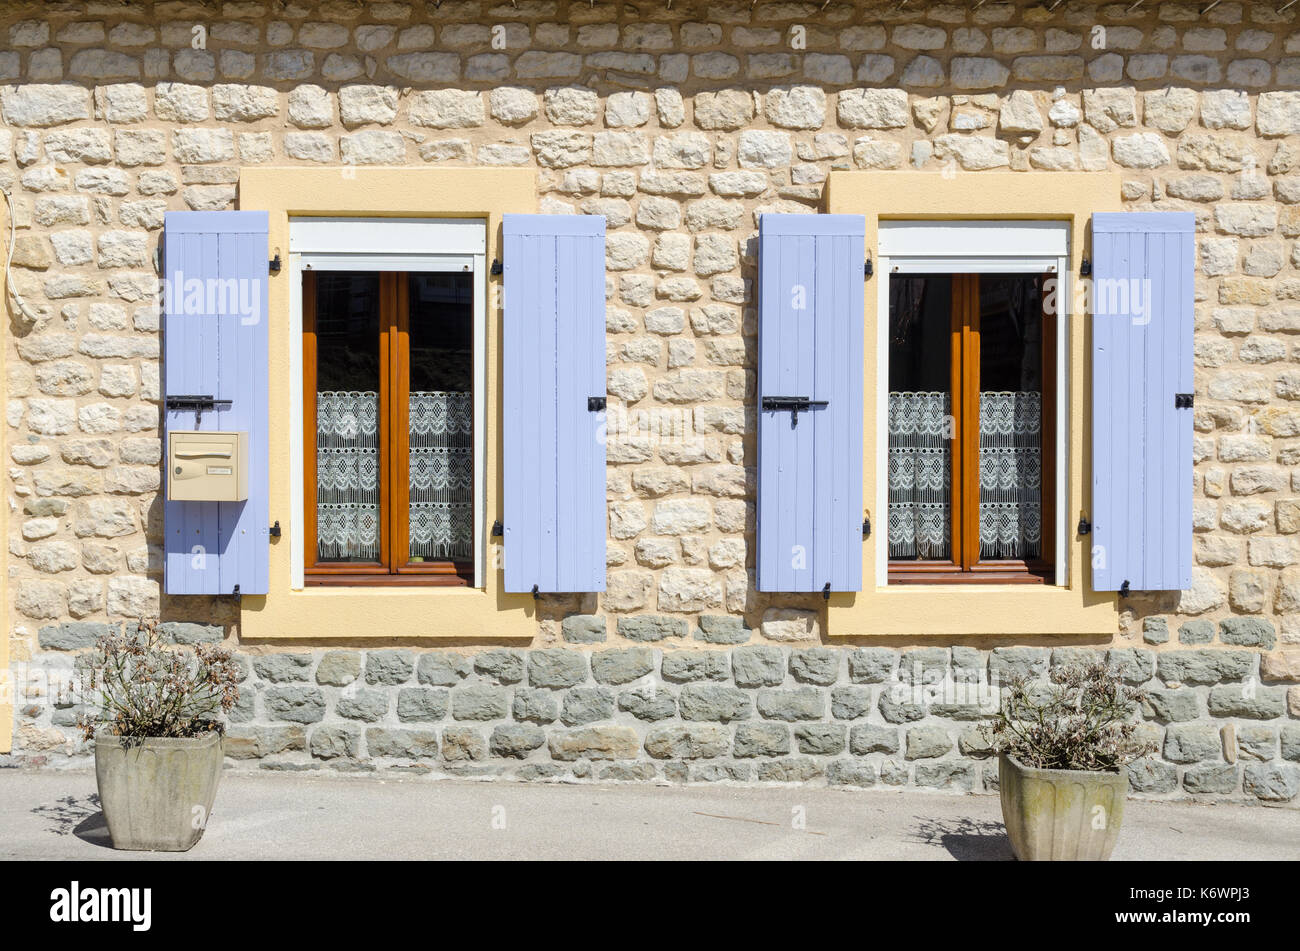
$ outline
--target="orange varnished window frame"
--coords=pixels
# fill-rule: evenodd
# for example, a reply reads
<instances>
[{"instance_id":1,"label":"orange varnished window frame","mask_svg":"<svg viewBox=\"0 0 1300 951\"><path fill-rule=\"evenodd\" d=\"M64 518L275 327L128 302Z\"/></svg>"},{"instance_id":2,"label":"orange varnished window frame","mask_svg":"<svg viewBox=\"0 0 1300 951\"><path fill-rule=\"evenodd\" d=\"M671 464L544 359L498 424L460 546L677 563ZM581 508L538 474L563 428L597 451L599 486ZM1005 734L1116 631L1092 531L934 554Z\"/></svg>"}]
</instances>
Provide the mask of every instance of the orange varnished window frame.
<instances>
[{"instance_id":1,"label":"orange varnished window frame","mask_svg":"<svg viewBox=\"0 0 1300 951\"><path fill-rule=\"evenodd\" d=\"M954 557L950 560L890 561L886 583L893 584L1045 584L1053 577L1053 564L1046 554L1055 550L1055 521L1056 323L1054 315L1043 314L1043 331L1041 335L1042 401L1042 558L1031 560L981 560L979 554L979 507L980 343L979 274L953 274L950 352L952 407L954 436L951 445L952 473L951 538Z\"/></svg>"},{"instance_id":2,"label":"orange varnished window frame","mask_svg":"<svg viewBox=\"0 0 1300 951\"><path fill-rule=\"evenodd\" d=\"M465 586L473 584L472 562L446 561L409 562L409 411L410 355L409 322L409 274L402 272L379 273L380 332L379 435L380 510L381 514L380 561L366 563L318 564L316 558L317 521L316 462L317 341L316 336L316 273L309 270L303 272L303 384L304 454L305 583L309 585L388 586Z\"/></svg>"}]
</instances>

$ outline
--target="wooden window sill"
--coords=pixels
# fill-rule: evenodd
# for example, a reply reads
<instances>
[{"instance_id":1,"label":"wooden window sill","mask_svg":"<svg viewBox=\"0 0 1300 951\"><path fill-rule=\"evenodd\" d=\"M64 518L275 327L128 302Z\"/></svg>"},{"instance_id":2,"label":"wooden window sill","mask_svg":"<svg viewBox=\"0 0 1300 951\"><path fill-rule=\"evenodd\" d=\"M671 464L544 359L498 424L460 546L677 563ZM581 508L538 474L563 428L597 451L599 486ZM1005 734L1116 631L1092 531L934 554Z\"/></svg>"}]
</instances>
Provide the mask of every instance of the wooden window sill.
<instances>
[{"instance_id":1,"label":"wooden window sill","mask_svg":"<svg viewBox=\"0 0 1300 951\"><path fill-rule=\"evenodd\" d=\"M304 579L305 586L396 587L466 587L471 585L471 579L456 574L413 573L407 574L355 574L339 573L313 574L307 573Z\"/></svg>"},{"instance_id":2,"label":"wooden window sill","mask_svg":"<svg viewBox=\"0 0 1300 951\"><path fill-rule=\"evenodd\" d=\"M425 586L430 587L462 587L473 586L473 567L467 563L430 562L408 565L391 572L382 566L369 564L316 566L306 570L304 580L306 586L399 587Z\"/></svg>"},{"instance_id":3,"label":"wooden window sill","mask_svg":"<svg viewBox=\"0 0 1300 951\"><path fill-rule=\"evenodd\" d=\"M1055 573L1052 566L1039 563L1026 564L1022 562L1009 561L978 564L970 570L959 570L946 563L928 563L890 566L887 576L887 585L923 585L928 584L997 585L1017 584L1048 585L1053 583Z\"/></svg>"}]
</instances>

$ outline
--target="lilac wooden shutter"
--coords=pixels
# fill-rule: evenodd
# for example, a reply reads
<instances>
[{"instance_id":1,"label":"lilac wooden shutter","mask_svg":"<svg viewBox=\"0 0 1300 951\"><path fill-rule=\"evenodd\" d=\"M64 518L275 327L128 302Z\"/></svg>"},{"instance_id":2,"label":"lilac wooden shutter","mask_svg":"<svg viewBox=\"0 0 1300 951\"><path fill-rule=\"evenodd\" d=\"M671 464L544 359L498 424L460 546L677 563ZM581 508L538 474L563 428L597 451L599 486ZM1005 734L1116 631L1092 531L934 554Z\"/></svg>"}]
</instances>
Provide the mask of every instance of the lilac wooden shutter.
<instances>
[{"instance_id":1,"label":"lilac wooden shutter","mask_svg":"<svg viewBox=\"0 0 1300 951\"><path fill-rule=\"evenodd\" d=\"M1093 285L1090 297L1092 316L1092 565L1094 590L1185 590L1191 585L1192 543L1192 375L1194 215L1188 212L1094 214L1092 219Z\"/></svg>"},{"instance_id":2,"label":"lilac wooden shutter","mask_svg":"<svg viewBox=\"0 0 1300 951\"><path fill-rule=\"evenodd\" d=\"M605 590L606 561L605 420L605 219L600 216L504 215L504 296L503 387L505 591L578 592Z\"/></svg>"},{"instance_id":3,"label":"lilac wooden shutter","mask_svg":"<svg viewBox=\"0 0 1300 951\"><path fill-rule=\"evenodd\" d=\"M758 501L757 588L763 591L839 591L860 591L861 582L864 241L864 216L766 214L761 217L759 242ZM803 398L826 405L800 409L798 403L782 404L779 398Z\"/></svg>"},{"instance_id":4,"label":"lilac wooden shutter","mask_svg":"<svg viewBox=\"0 0 1300 951\"><path fill-rule=\"evenodd\" d=\"M166 212L163 242L165 288L163 397L204 396L230 401L229 407L203 410L164 408L164 455L171 430L249 431L248 498L243 502L165 501L164 508L165 589L168 594L233 594L267 594L268 587L269 534L268 527L268 214L261 211Z\"/></svg>"}]
</instances>

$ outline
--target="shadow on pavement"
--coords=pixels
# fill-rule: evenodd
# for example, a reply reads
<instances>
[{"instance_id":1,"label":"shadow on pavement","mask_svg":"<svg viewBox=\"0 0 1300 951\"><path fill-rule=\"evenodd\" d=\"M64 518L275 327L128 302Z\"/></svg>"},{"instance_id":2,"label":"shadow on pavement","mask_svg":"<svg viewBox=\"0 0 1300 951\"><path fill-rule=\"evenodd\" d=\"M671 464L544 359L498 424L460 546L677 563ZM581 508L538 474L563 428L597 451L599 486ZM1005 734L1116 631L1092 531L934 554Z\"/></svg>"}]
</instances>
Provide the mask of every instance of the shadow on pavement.
<instances>
[{"instance_id":1,"label":"shadow on pavement","mask_svg":"<svg viewBox=\"0 0 1300 951\"><path fill-rule=\"evenodd\" d=\"M32 809L32 813L46 820L52 834L63 836L73 835L93 845L112 848L105 819L100 808L100 801L97 793L84 796L69 795L56 800L52 803L39 805Z\"/></svg>"},{"instance_id":2,"label":"shadow on pavement","mask_svg":"<svg viewBox=\"0 0 1300 951\"><path fill-rule=\"evenodd\" d=\"M909 833L913 838L928 844L941 846L959 861L1012 861L1014 856L1002 822L989 820L978 820L967 817L939 820L917 817L918 823Z\"/></svg>"},{"instance_id":3,"label":"shadow on pavement","mask_svg":"<svg viewBox=\"0 0 1300 951\"><path fill-rule=\"evenodd\" d=\"M88 817L100 812L100 801L97 793L84 796L68 795L60 798L49 804L41 804L31 810L32 814L39 816L47 820L50 827L48 831L58 835L68 835L74 833L77 826Z\"/></svg>"}]
</instances>

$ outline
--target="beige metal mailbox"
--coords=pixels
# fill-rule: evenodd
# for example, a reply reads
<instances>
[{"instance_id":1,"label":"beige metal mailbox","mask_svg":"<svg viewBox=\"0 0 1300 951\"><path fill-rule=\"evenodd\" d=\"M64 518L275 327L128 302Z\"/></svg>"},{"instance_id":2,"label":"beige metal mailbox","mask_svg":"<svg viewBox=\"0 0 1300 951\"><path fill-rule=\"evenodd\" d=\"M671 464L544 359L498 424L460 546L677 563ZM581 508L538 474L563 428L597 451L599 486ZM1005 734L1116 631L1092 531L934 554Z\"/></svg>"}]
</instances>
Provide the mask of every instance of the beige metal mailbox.
<instances>
[{"instance_id":1,"label":"beige metal mailbox","mask_svg":"<svg viewBox=\"0 0 1300 951\"><path fill-rule=\"evenodd\" d=\"M247 481L248 432L172 431L169 435L167 498L174 501L242 501L248 498Z\"/></svg>"}]
</instances>

